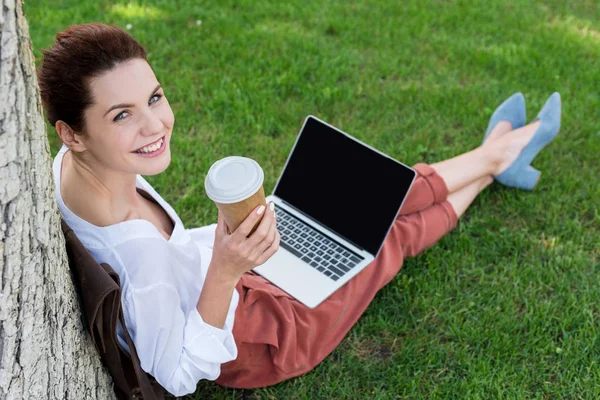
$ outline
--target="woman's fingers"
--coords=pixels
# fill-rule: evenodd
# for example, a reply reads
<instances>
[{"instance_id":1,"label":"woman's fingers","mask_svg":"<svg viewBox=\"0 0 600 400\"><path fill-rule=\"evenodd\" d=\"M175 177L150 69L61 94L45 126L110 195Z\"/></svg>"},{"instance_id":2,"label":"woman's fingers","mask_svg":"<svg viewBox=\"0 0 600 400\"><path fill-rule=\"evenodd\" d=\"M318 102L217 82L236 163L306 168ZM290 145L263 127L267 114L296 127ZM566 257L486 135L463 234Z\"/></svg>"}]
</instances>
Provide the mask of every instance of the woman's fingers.
<instances>
[{"instance_id":1,"label":"woman's fingers","mask_svg":"<svg viewBox=\"0 0 600 400\"><path fill-rule=\"evenodd\" d=\"M257 265L262 265L278 251L280 242L280 236L279 232L275 229L275 238L271 245L261 254L257 261Z\"/></svg>"},{"instance_id":2,"label":"woman's fingers","mask_svg":"<svg viewBox=\"0 0 600 400\"><path fill-rule=\"evenodd\" d=\"M271 225L267 234L263 241L259 243L256 247L257 251L259 256L271 246L275 239L275 233L277 232L275 219L274 218L270 221L272 221Z\"/></svg>"},{"instance_id":3,"label":"woman's fingers","mask_svg":"<svg viewBox=\"0 0 600 400\"><path fill-rule=\"evenodd\" d=\"M249 238L245 241L245 245L250 252L253 252L258 246L267 236L271 227L271 225L274 221L274 203L268 204L262 220L258 226L255 232L253 232Z\"/></svg>"},{"instance_id":4,"label":"woman's fingers","mask_svg":"<svg viewBox=\"0 0 600 400\"><path fill-rule=\"evenodd\" d=\"M232 235L234 238L234 242L239 254L256 266L261 265L273 255L279 248L279 234L277 231L277 225L275 217L274 203L270 203L265 206L256 207L252 212L236 230ZM248 238L247 236L254 225L261 219L256 229ZM258 213L259 209L263 212Z\"/></svg>"},{"instance_id":5,"label":"woman's fingers","mask_svg":"<svg viewBox=\"0 0 600 400\"><path fill-rule=\"evenodd\" d=\"M255 207L245 220L238 227L233 234L239 242L243 242L246 238L252 229L255 224L262 218L266 216L265 210L269 209L263 205ZM252 236L253 236L257 233L255 231Z\"/></svg>"}]
</instances>

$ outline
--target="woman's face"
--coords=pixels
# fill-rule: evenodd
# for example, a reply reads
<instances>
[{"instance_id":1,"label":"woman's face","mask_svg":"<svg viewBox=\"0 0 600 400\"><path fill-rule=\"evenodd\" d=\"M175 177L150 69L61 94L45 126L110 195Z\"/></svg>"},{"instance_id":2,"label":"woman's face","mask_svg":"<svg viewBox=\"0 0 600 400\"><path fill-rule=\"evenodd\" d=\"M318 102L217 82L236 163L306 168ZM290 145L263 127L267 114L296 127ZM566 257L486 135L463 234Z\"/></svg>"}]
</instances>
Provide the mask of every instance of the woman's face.
<instances>
[{"instance_id":1,"label":"woman's face","mask_svg":"<svg viewBox=\"0 0 600 400\"><path fill-rule=\"evenodd\" d=\"M90 87L93 105L85 110L86 148L95 160L107 168L126 173L146 175L155 175L165 170L170 162L170 139L174 122L174 116L169 104L149 64L144 59L136 59L120 64L112 70L90 81Z\"/></svg>"}]
</instances>

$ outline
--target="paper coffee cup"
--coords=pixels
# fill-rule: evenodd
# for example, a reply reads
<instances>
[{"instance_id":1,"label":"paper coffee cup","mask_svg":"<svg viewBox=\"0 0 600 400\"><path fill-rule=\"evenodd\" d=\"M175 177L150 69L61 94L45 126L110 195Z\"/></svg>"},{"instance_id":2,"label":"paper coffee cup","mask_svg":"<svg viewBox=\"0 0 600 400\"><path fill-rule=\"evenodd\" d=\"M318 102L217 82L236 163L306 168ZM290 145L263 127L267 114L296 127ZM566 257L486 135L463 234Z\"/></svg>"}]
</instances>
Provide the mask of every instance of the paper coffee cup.
<instances>
[{"instance_id":1,"label":"paper coffee cup","mask_svg":"<svg viewBox=\"0 0 600 400\"><path fill-rule=\"evenodd\" d=\"M263 186L264 172L258 163L250 158L235 156L230 156L217 161L210 167L205 180L205 189L209 198L213 200L223 215L230 232L234 232L247 217L254 208L261 204L266 204ZM250 234L254 232L260 222L261 218L252 229Z\"/></svg>"}]
</instances>

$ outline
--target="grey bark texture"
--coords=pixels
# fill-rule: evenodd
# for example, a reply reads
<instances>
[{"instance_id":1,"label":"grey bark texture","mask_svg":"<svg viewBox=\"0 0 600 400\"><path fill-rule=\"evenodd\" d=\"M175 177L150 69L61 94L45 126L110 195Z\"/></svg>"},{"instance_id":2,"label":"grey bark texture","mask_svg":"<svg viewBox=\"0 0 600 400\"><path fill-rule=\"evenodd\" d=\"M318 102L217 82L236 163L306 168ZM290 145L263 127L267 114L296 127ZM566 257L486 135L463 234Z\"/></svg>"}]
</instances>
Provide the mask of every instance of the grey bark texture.
<instances>
[{"instance_id":1,"label":"grey bark texture","mask_svg":"<svg viewBox=\"0 0 600 400\"><path fill-rule=\"evenodd\" d=\"M28 26L24 16L20 0L0 0L0 121L0 378L0 399L115 399L110 376L102 365L83 323L78 298L70 275L64 240L60 226L60 215L56 203L49 148L43 116Z\"/></svg>"}]
</instances>

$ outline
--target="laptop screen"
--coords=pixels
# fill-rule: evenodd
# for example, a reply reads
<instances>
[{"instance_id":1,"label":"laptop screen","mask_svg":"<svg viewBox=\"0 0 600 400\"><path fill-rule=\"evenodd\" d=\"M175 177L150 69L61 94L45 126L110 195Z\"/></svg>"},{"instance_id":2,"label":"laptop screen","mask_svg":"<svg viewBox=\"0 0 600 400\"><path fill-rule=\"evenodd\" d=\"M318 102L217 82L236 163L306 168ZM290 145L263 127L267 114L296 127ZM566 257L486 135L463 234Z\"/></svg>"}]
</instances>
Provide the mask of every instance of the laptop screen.
<instances>
[{"instance_id":1,"label":"laptop screen","mask_svg":"<svg viewBox=\"0 0 600 400\"><path fill-rule=\"evenodd\" d=\"M415 177L415 172L406 166L309 115L305 122L283 172L274 190L274 194L355 245L377 255Z\"/></svg>"}]
</instances>

